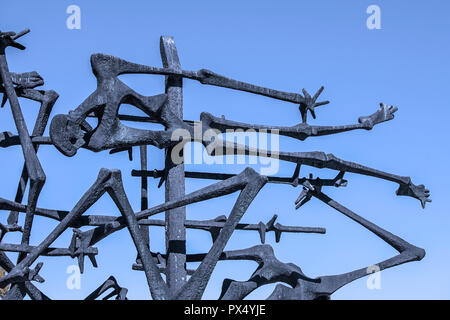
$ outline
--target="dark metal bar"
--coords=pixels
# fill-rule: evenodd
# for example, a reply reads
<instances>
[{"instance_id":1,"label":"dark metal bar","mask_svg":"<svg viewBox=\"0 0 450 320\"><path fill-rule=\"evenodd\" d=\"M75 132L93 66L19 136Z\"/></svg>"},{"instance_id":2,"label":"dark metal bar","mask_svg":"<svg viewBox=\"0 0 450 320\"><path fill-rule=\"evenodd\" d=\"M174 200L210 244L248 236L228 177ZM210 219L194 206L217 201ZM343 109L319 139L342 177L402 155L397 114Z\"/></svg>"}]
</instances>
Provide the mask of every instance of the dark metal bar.
<instances>
[{"instance_id":1,"label":"dark metal bar","mask_svg":"<svg viewBox=\"0 0 450 320\"><path fill-rule=\"evenodd\" d=\"M313 179L304 177L300 178L296 177L286 177L268 176L268 183L283 184L287 184L291 185L295 187L301 184L307 180L323 186L345 186L343 185L337 185L337 179L325 179L317 178ZM199 172L185 171L185 177L188 178L198 179L219 180L225 180L231 177L236 176L236 174L215 173L205 172ZM155 170L157 169L151 171L147 170L132 170L131 175L135 177L142 177L144 176L154 178L159 178L164 175L164 170Z\"/></svg>"},{"instance_id":2,"label":"dark metal bar","mask_svg":"<svg viewBox=\"0 0 450 320\"><path fill-rule=\"evenodd\" d=\"M186 213L185 207L180 207L166 211L166 248L168 256L166 275L169 292L174 293L180 289L185 283L187 279L185 267L186 241L186 231L184 226ZM165 198L166 202L176 200L185 195L184 164L175 165L172 161L171 156L172 148L166 148L166 169ZM183 118L182 77L178 76L166 76L165 91L168 97L167 102L168 106L172 113L181 119ZM160 40L160 45L162 61L165 68L170 68L176 71L181 71L181 67L176 48L173 38L163 36Z\"/></svg>"},{"instance_id":3,"label":"dark metal bar","mask_svg":"<svg viewBox=\"0 0 450 320\"><path fill-rule=\"evenodd\" d=\"M0 72L3 85L9 101L16 128L18 129L20 143L22 147L26 168L31 181L28 197L28 203L21 243L24 244L29 244L32 225L33 224L34 212L39 195L45 182L46 177L36 153L35 147L32 143L30 136L18 99L15 89L12 82L8 67L5 51L7 45L8 39L2 35L0 54ZM28 32L25 31L14 36L18 38ZM24 255L20 254L18 260L19 261L24 258Z\"/></svg>"},{"instance_id":4,"label":"dark metal bar","mask_svg":"<svg viewBox=\"0 0 450 320\"><path fill-rule=\"evenodd\" d=\"M0 243L0 251L10 252L29 253L35 248L34 246L18 244ZM59 256L72 256L75 254L68 248L52 248L50 247L45 249L41 255L44 256L54 257ZM88 255L98 255L98 249L93 247L89 247L84 249L83 250L83 254Z\"/></svg>"},{"instance_id":5,"label":"dark metal bar","mask_svg":"<svg viewBox=\"0 0 450 320\"><path fill-rule=\"evenodd\" d=\"M146 177L141 177L141 211L148 209L148 178ZM147 169L147 147L147 145L140 146L140 163L142 171ZM143 225L142 224L140 228L141 228L143 236L143 237L148 245L149 242L149 230L148 226Z\"/></svg>"},{"instance_id":6,"label":"dark metal bar","mask_svg":"<svg viewBox=\"0 0 450 320\"><path fill-rule=\"evenodd\" d=\"M259 231L261 242L265 244L265 234L270 231L275 232L276 242L280 241L281 234L284 232L291 233L311 233L326 234L326 228L314 227L285 226L278 223L274 223L277 216L276 214L268 223L259 222L258 224L242 223L237 224L235 230L252 231ZM214 242L224 225L225 225L226 217L222 216L212 220L199 221L195 220L185 220L185 226L186 228L202 230L210 232ZM165 222L163 220L147 219L142 219L138 221L140 225L153 226L165 226Z\"/></svg>"}]
</instances>

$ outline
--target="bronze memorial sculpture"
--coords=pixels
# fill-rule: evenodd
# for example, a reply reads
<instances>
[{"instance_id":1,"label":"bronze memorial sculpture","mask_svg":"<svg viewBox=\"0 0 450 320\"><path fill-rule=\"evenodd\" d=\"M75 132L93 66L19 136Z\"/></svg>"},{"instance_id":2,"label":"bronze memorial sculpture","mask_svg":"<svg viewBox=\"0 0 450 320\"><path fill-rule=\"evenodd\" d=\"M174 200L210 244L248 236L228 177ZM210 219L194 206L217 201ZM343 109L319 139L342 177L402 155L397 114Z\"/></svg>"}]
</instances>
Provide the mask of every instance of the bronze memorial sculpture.
<instances>
[{"instance_id":1,"label":"bronze memorial sculpture","mask_svg":"<svg viewBox=\"0 0 450 320\"><path fill-rule=\"evenodd\" d=\"M399 185L397 194L418 199L423 207L429 201L429 191L422 185L414 185L409 177L392 174L341 159L323 152L287 152L266 150L265 154L297 165L292 177L263 176L249 167L237 175L220 173L191 172L185 171L183 162L175 162L171 155L175 146L189 142L180 132L185 132L191 141L201 143L212 156L223 156L223 144L218 148L219 134L231 129L277 130L278 134L304 141L308 137L327 135L358 129L370 130L379 123L392 120L398 108L381 104L378 110L370 116L360 117L357 124L338 126L314 126L307 123L308 112L315 118L315 108L328 103L318 101L323 86L312 96L303 89L302 94L278 91L227 78L205 69L190 71L182 69L173 38L161 36L160 47L163 67L153 67L132 63L113 56L98 53L91 56L92 70L97 79L97 89L71 112L49 117L59 94L51 90L36 90L45 83L37 71L18 74L9 71L5 53L7 47L26 49L15 40L30 32L26 30L19 33L0 32L0 59L2 108L8 100L18 134L4 132L0 134L0 146L4 148L21 144L25 161L14 201L0 198L0 209L9 213L6 224L0 223L0 266L5 271L0 280L0 287L5 299L50 299L32 282L44 282L39 273L42 263L32 266L42 256L69 256L77 259L82 273L84 265L84 257L88 257L95 268L98 249L93 245L115 232L127 227L136 248L138 258L132 269L144 271L152 299L201 299L216 264L223 260L250 260L258 263L258 267L247 281L224 280L220 299L243 299L256 289L266 284L280 282L268 299L327 299L339 288L368 274L367 267L341 274L310 278L296 265L279 261L270 245L265 244L265 232L274 231L278 243L283 232L304 233L325 233L324 228L287 226L275 223L276 215L268 223L246 224L241 219L257 194L268 182L301 187L302 191L295 202L296 210L314 197L368 229L398 251L398 255L375 264L380 270L423 259L425 251L368 221L323 193L323 187L344 187L347 183L343 176L347 172L361 174L394 182ZM97 179L70 211L39 208L36 203L47 178L36 153L41 144L54 146L67 157L75 156L80 147L96 152L109 149L111 153L125 151L131 153L132 147L140 146L141 169L132 171L132 176L141 178L142 188L141 211L134 212L124 191L120 170L104 169L100 171ZM299 107L302 122L291 127L259 125L233 121L203 112L198 123L183 119L182 92L183 78L199 81L203 84L244 91L292 103ZM202 221L187 220L185 206L229 194L239 192L238 198L228 216L210 217ZM165 76L165 93L154 96L142 96L119 80L118 76L127 73L153 74ZM208 231L212 237L212 248L204 254L186 254L186 227ZM259 232L262 244L240 250L223 251L234 230L255 230ZM35 214L60 222L39 244L29 244ZM108 193L120 211L121 217L84 214L104 193ZM127 289L121 287L114 277L110 277L86 298L95 299L108 292L106 298L126 299ZM160 178L159 186L165 184L166 198L164 203L148 208L147 193L147 178ZM164 254L150 251L148 226L166 226L166 250ZM30 135L19 102L19 97L40 102L39 114ZM166 150L165 169L151 171L147 169L147 144ZM299 176L301 165L337 170L335 178L325 179ZM218 180L214 184L185 195L185 178ZM122 125L121 120L161 123L166 130L156 131L139 129ZM225 142L226 152L262 155L260 151L245 145ZM73 229L73 238L66 248L51 247L52 243L67 229ZM144 112L146 117L118 114L119 106L124 103L132 105ZM22 240L20 244L2 242L7 232L22 232ZM87 121L88 116L98 118L98 125L94 129ZM186 262L201 262L195 270L186 269ZM15 263L8 257L7 252L20 253ZM150 217L165 211L165 220L157 220ZM24 225L18 224L18 213L25 213ZM21 203L29 180L29 190L25 205ZM50 136L42 136L50 118ZM204 133L212 131L218 133L212 140ZM195 134L195 125L202 131L200 136Z\"/></svg>"}]
</instances>

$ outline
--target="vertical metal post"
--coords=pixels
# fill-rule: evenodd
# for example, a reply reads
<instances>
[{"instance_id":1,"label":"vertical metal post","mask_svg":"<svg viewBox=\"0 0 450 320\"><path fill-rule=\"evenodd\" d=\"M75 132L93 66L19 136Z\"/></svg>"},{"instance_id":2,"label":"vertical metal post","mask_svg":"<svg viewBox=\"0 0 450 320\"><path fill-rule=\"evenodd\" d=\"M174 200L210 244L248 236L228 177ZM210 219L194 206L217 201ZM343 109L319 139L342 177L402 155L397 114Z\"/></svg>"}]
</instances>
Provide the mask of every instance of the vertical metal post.
<instances>
[{"instance_id":1,"label":"vertical metal post","mask_svg":"<svg viewBox=\"0 0 450 320\"><path fill-rule=\"evenodd\" d=\"M148 209L148 177L141 176L141 210L145 210ZM140 160L141 170L147 170L147 147L146 145L142 145L141 147L140 145ZM143 236L147 244L149 244L149 227L144 225L140 226Z\"/></svg>"},{"instance_id":2,"label":"vertical metal post","mask_svg":"<svg viewBox=\"0 0 450 320\"><path fill-rule=\"evenodd\" d=\"M182 287L186 281L186 233L185 226L186 212L185 207L178 208L166 211L165 222L166 220L166 241L167 259L166 278L170 293L175 293L178 289ZM166 149L165 167L166 169L165 194L165 201L169 201L178 199L185 194L184 168L184 164L175 165L172 161L171 156L172 148ZM182 76L166 76L165 83L165 91L168 96L168 106L172 112L181 118L183 117ZM160 47L163 66L166 68L170 68L181 73L181 67L175 43L172 37L162 36L160 40Z\"/></svg>"}]
</instances>

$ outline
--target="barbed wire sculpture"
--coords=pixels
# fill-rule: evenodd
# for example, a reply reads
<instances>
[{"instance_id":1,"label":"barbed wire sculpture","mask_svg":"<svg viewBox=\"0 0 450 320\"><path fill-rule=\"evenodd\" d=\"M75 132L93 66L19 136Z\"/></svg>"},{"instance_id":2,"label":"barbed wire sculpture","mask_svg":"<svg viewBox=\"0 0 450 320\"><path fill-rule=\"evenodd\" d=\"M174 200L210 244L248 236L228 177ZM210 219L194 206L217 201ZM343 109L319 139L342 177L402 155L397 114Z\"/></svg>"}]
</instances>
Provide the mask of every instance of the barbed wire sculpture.
<instances>
[{"instance_id":1,"label":"barbed wire sculpture","mask_svg":"<svg viewBox=\"0 0 450 320\"><path fill-rule=\"evenodd\" d=\"M9 101L18 134L4 132L0 134L0 147L21 145L25 161L14 201L0 198L0 209L9 213L6 224L0 223L0 265L4 270L0 282L4 299L50 299L33 283L45 281L39 274L42 263L31 266L42 256L68 256L78 259L80 270L84 271L85 256L97 267L96 256L99 250L93 245L119 230L127 227L138 254L133 269L144 271L152 299L201 299L216 264L224 260L247 260L256 262L259 266L247 281L224 279L220 299L243 299L260 286L280 282L268 299L327 299L337 290L349 283L368 274L367 267L342 274L310 278L296 265L279 261L270 245L265 244L265 234L273 230L277 243L283 232L298 233L325 233L325 228L288 226L275 223L277 215L266 223L242 224L241 219L260 190L268 183L284 184L303 188L295 204L296 210L314 197L372 232L398 251L398 255L375 264L379 270L422 259L425 251L366 220L322 192L323 187L344 187L347 183L343 176L347 172L360 174L399 183L397 195L408 196L418 199L424 208L429 199L429 191L422 185L413 184L410 178L377 170L321 152L277 152L268 150L264 153L248 146L221 140L219 135L230 129L276 130L279 134L303 141L309 137L327 135L358 129L371 130L375 125L393 119L398 108L382 104L374 114L359 118L356 124L337 126L312 126L307 123L308 112L316 119L315 108L329 103L318 101L323 86L312 97L304 88L301 94L278 91L227 78L208 70L188 71L181 68L176 47L173 38L164 36L159 39L163 68L137 64L104 54L92 54L91 59L92 70L97 79L97 89L72 112L55 115L51 120L49 137L43 135L58 95L55 91L34 89L45 84L43 79L36 71L18 74L9 71L5 53L7 46L25 50L16 40L30 31L26 30L19 33L0 31L0 59L2 107ZM101 169L96 180L70 211L39 208L36 203L47 178L36 154L40 145L52 145L69 158L75 155L80 147L96 152L109 149L111 153L127 151L132 158L132 147L139 146L141 168L132 172L132 176L141 178L141 211L134 212L124 190L120 170ZM243 91L299 105L302 122L290 127L249 124L216 117L205 112L200 115L200 123L183 119L183 103L182 86L184 78L198 81L203 84ZM177 130L183 130L193 137L190 141L201 143L212 157L225 154L216 145L234 154L277 156L281 160L297 164L292 177L265 176L248 167L239 174L192 172L184 171L184 163L175 163L170 155L176 145L186 143L183 136L176 136ZM201 221L186 219L185 206L230 194L240 192L229 215ZM159 74L165 77L165 93L154 96L142 96L119 80L119 74ZM186 254L186 228L208 231L212 238L211 250L202 254ZM259 232L261 245L240 250L224 251L228 241L235 230L254 230ZM127 291L111 276L85 299L126 299ZM37 215L60 222L40 244L30 245L33 218ZM94 203L106 193L110 196L121 213L121 217L85 214ZM39 112L31 135L24 119L18 97L40 102ZM166 253L150 252L148 226L166 227ZM165 203L148 208L148 178L160 178L159 186L165 185ZM147 170L147 148L148 144L165 150L165 167L161 170ZM326 179L300 176L300 165L337 170L336 178ZM219 182L185 195L185 178L196 179L211 179ZM120 120L160 123L166 130L157 131L137 129L123 125ZM67 229L73 229L73 237L67 248L51 247L52 243ZM117 113L123 103L132 105L145 113L145 117ZM2 241L7 232L22 232L21 244L6 243ZM194 134L194 125L200 125L202 134L212 129L217 133L212 140ZM186 262L200 262L195 270L186 269ZM19 253L17 263L12 262L8 256L10 252ZM98 125L94 129L87 120L91 117L98 119ZM149 219L153 216L165 212L165 220ZM24 224L19 226L18 217L21 212L25 214ZM26 205L22 203L28 183L29 187Z\"/></svg>"}]
</instances>

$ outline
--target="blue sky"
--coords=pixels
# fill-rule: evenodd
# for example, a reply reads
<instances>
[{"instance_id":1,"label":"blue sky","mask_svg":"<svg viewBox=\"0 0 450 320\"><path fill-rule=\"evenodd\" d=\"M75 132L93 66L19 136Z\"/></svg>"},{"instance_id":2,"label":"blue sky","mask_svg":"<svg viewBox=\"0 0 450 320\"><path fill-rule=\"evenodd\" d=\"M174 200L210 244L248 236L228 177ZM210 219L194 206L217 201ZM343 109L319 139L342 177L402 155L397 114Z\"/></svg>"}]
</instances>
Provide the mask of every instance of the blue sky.
<instances>
[{"instance_id":1,"label":"blue sky","mask_svg":"<svg viewBox=\"0 0 450 320\"><path fill-rule=\"evenodd\" d=\"M450 155L447 147L449 110L446 94L449 90L450 46L447 40L450 25L448 1L231 1L125 1L47 1L7 1L0 12L1 30L18 31L28 27L32 32L21 39L27 51L7 50L10 71L21 72L36 70L45 78L45 89L53 89L61 95L53 110L53 115L74 109L95 89L96 81L90 69L89 58L92 53L102 52L147 65L160 66L159 38L162 34L174 36L183 68L189 70L205 68L233 78L276 89L299 93L302 88L314 93L322 84L326 87L321 97L332 102L316 111L318 118L310 123L326 125L355 123L359 116L372 114L381 102L399 107L394 120L377 126L371 131L357 131L319 138L311 138L304 142L280 138L281 151L325 151L341 158L400 175L410 175L416 184L425 184L431 191L432 202L424 211L416 199L395 196L396 184L348 173L349 185L345 188L324 190L327 194L369 220L427 251L424 260L382 271L380 290L368 290L365 278L354 282L334 294L333 299L448 299L450 291L450 278L447 274L450 264L447 196L449 192L447 160ZM277 212L281 224L327 227L327 235L283 234L281 243L275 244L273 233L267 236L267 243L272 244L280 261L296 263L310 277L345 272L379 262L396 254L392 248L363 228L316 200L295 211L294 202L301 189L288 186L267 185L253 202L242 221L254 223L268 220ZM134 209L139 210L140 179L131 177L131 169L139 169L138 148L134 150L134 160L130 163L125 152L112 155L82 150L73 158L67 158L51 146L42 146L38 154L48 177L38 203L39 207L70 210L96 178L100 168L121 168L125 189ZM69 258L42 258L44 266L40 273L47 281L38 286L52 298L78 299L86 296L110 275L114 275L121 285L129 289L129 298L149 299L144 273L130 270L136 254L129 235L125 230L99 243L98 270L87 262L80 290L68 290L66 268L76 262ZM297 107L292 104L222 88L208 87L186 79L184 89L184 114L186 119L197 120L202 111L244 122L285 125L293 125L301 121ZM4 169L0 176L0 197L13 199L23 163L20 146L0 150L0 164ZM251 262L220 262L203 297L213 299L218 298L223 278L246 280L257 266ZM229 212L236 198L231 196L187 207L188 219L209 219ZM161 94L164 89L162 76L128 75L120 78L142 95ZM209 234L201 231L188 231L188 252L206 252L211 244ZM236 231L226 249L238 249L259 244L258 233ZM56 226L55 222L37 217L31 239L32 244L37 244ZM66 29L66 7L76 3L81 9L81 30ZM368 30L366 9L371 3L381 7L381 30ZM105 195L89 212L99 214L119 214L112 201ZM17 132L8 106L0 110L0 127L2 131ZM164 228L151 228L151 249L164 252ZM38 109L37 103L22 101L21 106L31 131ZM187 170L217 170L236 173L244 169L244 165L206 167L201 165L188 165ZM149 168L162 168L163 151L149 147ZM164 190L156 188L157 181L150 181L150 206L163 202ZM302 167L302 175L313 173L325 178L335 176L335 172ZM253 293L249 298L265 298L276 285L269 285ZM187 193L207 185L210 181L189 181L186 186ZM279 175L292 175L294 165L282 162ZM65 247L69 244L71 233L67 232L53 245ZM18 234L9 234L4 241L19 241ZM8 213L4 211L0 219L5 221ZM136 112L124 106L125 112Z\"/></svg>"}]
</instances>

